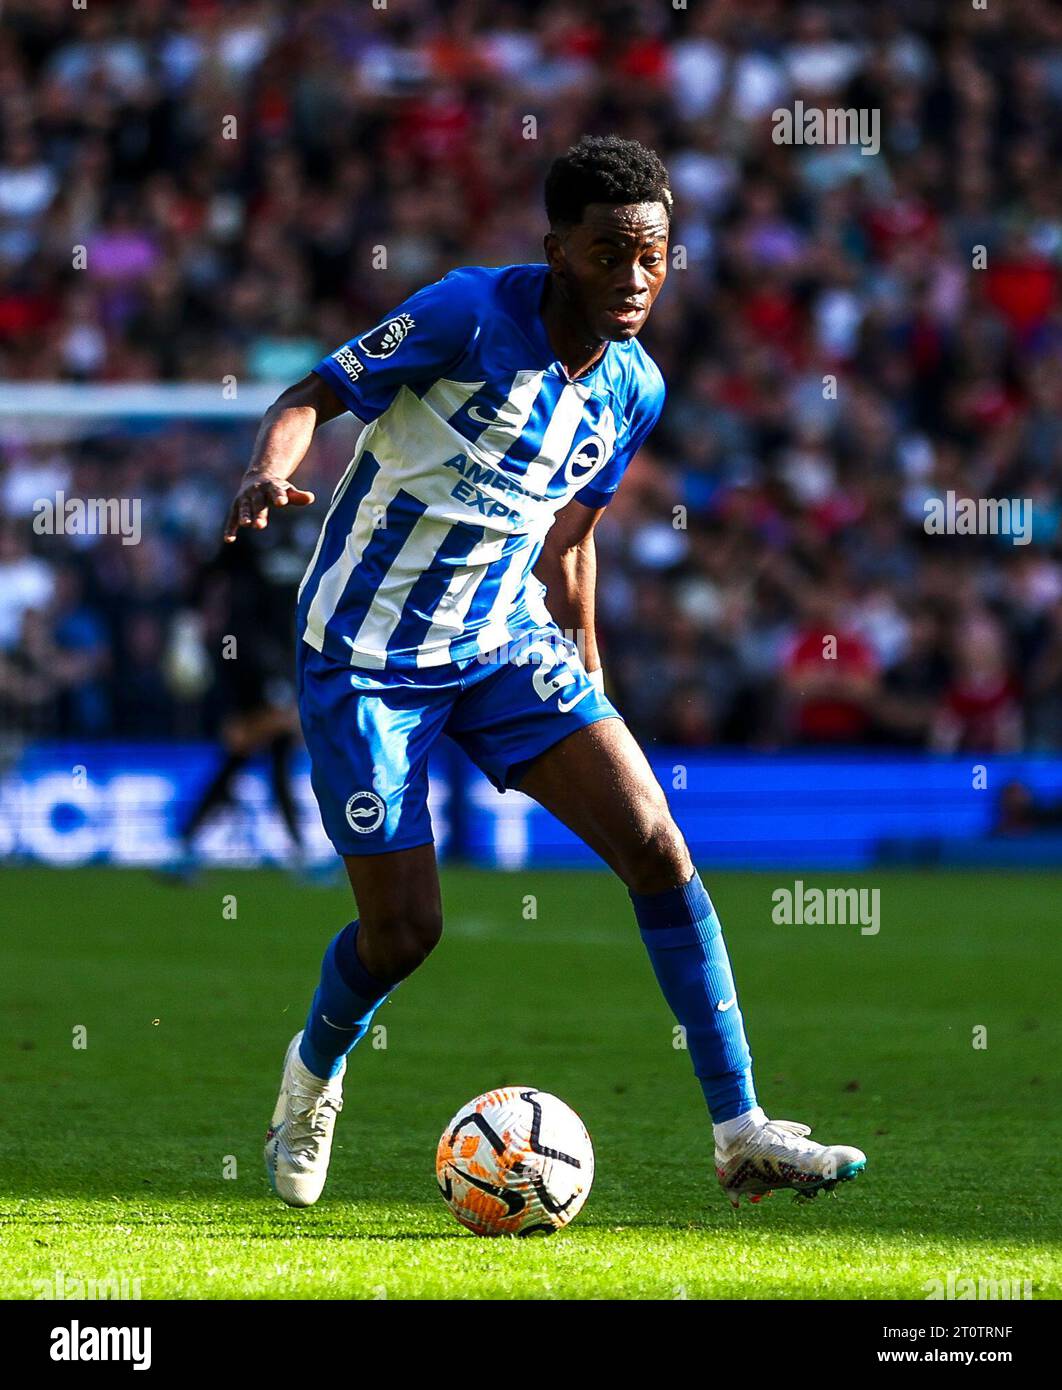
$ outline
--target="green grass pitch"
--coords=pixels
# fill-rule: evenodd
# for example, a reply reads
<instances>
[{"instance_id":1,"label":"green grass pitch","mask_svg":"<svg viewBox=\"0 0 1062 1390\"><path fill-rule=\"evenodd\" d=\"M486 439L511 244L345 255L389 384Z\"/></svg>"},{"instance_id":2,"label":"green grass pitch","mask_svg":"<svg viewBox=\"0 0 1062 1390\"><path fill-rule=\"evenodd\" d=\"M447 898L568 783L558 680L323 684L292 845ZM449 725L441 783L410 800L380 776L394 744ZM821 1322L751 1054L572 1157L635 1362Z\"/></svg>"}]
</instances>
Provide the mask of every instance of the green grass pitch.
<instances>
[{"instance_id":1,"label":"green grass pitch","mask_svg":"<svg viewBox=\"0 0 1062 1390\"><path fill-rule=\"evenodd\" d=\"M351 1062L328 1190L316 1209L289 1211L269 1193L260 1152L286 1042L301 1024L323 945L349 915L346 890L306 888L275 872L210 873L194 889L171 888L138 871L5 869L5 968L2 975L4 1122L0 1130L0 1296L33 1299L54 1279L137 1279L143 1298L925 1298L927 1280L974 1277L1031 1280L1034 1298L1060 1297L1057 1117L1059 875L876 873L843 883L881 888L881 933L864 937L857 926L778 926L771 921L771 893L786 876L704 873L726 928L765 1107L775 1116L813 1122L818 1138L859 1144L870 1155L867 1173L832 1196L796 1203L784 1192L733 1215L714 1182L710 1129L687 1055L673 1046L673 1022L651 976L621 884L605 874L444 872L447 933L435 955L376 1017L386 1028L386 1048L363 1045ZM451 1218L435 1189L433 1157L440 1130L459 1105L482 1090L515 1082L557 1092L583 1115L595 1143L598 1179L584 1212L568 1230L546 1241L476 1240ZM236 920L223 916L224 895L236 894ZM533 893L538 917L524 918Z\"/></svg>"}]
</instances>

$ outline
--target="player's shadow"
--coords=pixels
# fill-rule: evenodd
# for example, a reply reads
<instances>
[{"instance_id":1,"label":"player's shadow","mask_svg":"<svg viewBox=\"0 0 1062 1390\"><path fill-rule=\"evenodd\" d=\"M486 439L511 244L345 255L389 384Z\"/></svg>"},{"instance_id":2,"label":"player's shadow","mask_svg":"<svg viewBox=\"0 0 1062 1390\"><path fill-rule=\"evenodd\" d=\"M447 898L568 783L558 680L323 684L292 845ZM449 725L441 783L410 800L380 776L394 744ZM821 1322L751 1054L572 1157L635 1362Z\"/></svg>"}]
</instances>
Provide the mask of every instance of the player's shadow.
<instances>
[{"instance_id":1,"label":"player's shadow","mask_svg":"<svg viewBox=\"0 0 1062 1390\"><path fill-rule=\"evenodd\" d=\"M112 1228L192 1234L195 1239L257 1241L447 1240L462 1238L462 1229L431 1229L444 1209L430 1187L423 1194L406 1191L359 1193L340 1183L311 1210L286 1208L271 1191L266 1179L256 1174L235 1181L203 1180L192 1183L161 1177L148 1179L129 1177L108 1180L94 1175L35 1175L6 1183L0 1195L0 1242L5 1226L33 1232L37 1245L48 1247L48 1232L74 1228L105 1231ZM423 1224L396 1230L390 1223L392 1202L424 1214ZM359 1219L375 1230L357 1230Z\"/></svg>"}]
</instances>

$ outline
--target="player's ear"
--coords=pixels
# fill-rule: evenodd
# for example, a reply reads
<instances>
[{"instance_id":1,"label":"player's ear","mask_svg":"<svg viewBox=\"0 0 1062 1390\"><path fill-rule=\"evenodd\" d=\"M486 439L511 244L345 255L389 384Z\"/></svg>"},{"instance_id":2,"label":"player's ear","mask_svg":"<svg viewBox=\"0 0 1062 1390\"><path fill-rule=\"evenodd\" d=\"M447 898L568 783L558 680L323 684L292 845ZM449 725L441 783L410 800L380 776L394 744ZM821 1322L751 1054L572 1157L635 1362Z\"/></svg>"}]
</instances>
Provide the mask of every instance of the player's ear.
<instances>
[{"instance_id":1,"label":"player's ear","mask_svg":"<svg viewBox=\"0 0 1062 1390\"><path fill-rule=\"evenodd\" d=\"M566 259L562 240L556 232L551 230L544 235L543 244L547 263L552 271L560 271L565 267Z\"/></svg>"}]
</instances>

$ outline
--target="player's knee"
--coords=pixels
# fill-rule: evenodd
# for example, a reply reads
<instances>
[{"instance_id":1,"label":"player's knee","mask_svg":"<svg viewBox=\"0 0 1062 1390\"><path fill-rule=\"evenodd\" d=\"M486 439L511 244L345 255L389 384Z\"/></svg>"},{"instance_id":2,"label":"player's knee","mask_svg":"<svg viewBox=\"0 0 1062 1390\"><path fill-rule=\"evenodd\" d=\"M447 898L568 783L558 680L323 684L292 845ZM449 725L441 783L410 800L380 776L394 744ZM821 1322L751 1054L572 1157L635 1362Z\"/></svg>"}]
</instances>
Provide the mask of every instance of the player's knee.
<instances>
[{"instance_id":1,"label":"player's knee","mask_svg":"<svg viewBox=\"0 0 1062 1390\"><path fill-rule=\"evenodd\" d=\"M663 892L688 880L693 870L692 862L683 836L672 818L662 797L660 802L649 806L636 822L630 839L621 858L621 876L629 889L637 893Z\"/></svg>"},{"instance_id":2,"label":"player's knee","mask_svg":"<svg viewBox=\"0 0 1062 1390\"><path fill-rule=\"evenodd\" d=\"M362 918L360 930L371 940L370 950L379 978L396 983L419 967L438 943L442 934L442 914L432 906L417 905L380 913Z\"/></svg>"}]
</instances>

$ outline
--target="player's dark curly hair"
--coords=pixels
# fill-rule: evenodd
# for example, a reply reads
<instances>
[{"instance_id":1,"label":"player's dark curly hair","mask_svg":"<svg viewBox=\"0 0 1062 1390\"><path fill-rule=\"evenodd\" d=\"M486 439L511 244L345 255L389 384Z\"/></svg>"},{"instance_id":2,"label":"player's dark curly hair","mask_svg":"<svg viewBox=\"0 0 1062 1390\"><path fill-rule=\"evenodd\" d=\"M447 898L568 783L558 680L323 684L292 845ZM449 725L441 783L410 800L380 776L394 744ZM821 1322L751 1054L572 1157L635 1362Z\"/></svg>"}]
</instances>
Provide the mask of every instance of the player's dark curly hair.
<instances>
[{"instance_id":1,"label":"player's dark curly hair","mask_svg":"<svg viewBox=\"0 0 1062 1390\"><path fill-rule=\"evenodd\" d=\"M670 221L672 202L667 170L655 152L636 141L615 136L585 136L552 162L545 181L545 200L550 226L574 226L582 220L586 205L597 202L621 205L654 202L662 203Z\"/></svg>"}]
</instances>

